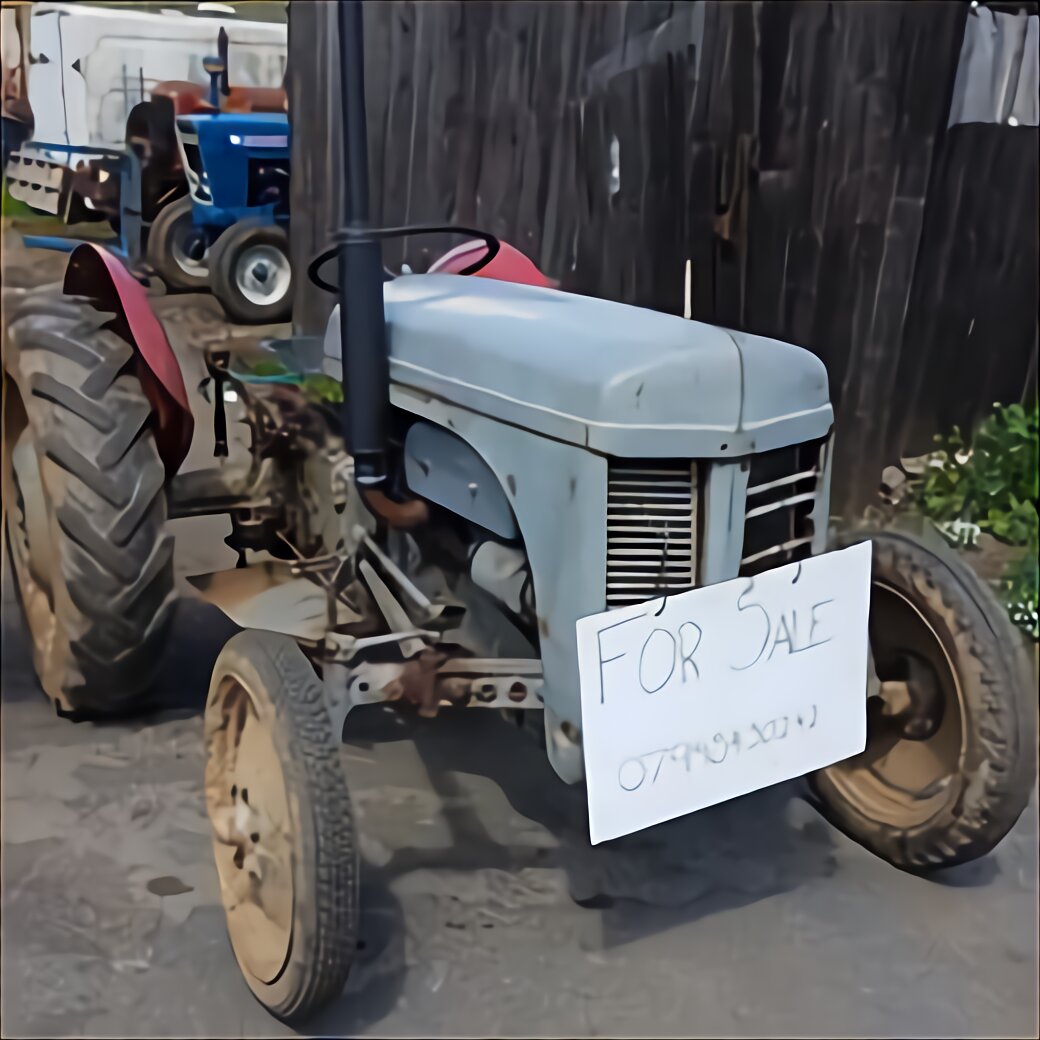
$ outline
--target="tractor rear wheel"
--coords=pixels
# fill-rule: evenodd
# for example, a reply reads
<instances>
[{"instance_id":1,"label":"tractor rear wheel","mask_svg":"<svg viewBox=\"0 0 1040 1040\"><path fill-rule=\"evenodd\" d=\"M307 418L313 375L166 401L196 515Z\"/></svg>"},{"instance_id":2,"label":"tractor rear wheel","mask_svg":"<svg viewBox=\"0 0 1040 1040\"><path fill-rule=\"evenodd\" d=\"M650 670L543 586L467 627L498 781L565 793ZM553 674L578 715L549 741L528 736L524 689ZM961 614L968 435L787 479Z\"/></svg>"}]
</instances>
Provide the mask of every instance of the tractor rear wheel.
<instances>
[{"instance_id":1,"label":"tractor rear wheel","mask_svg":"<svg viewBox=\"0 0 1040 1040\"><path fill-rule=\"evenodd\" d=\"M253 995L271 1012L284 1020L304 1017L341 993L356 950L358 922L358 852L349 797L340 759L340 734L333 732L321 683L298 645L286 635L246 630L230 639L214 665L204 720L207 757L205 785L217 870L232 949Z\"/></svg>"},{"instance_id":2,"label":"tractor rear wheel","mask_svg":"<svg viewBox=\"0 0 1040 1040\"><path fill-rule=\"evenodd\" d=\"M175 602L172 567L173 537L166 533L165 474L149 425L151 409L133 369L134 351L106 325L112 316L68 298L35 294L14 311L4 366L4 437L3 470L4 525L15 583L31 637L34 664L42 686L61 712L89 715L118 713L139 707L152 685Z\"/></svg>"},{"instance_id":3,"label":"tractor rear wheel","mask_svg":"<svg viewBox=\"0 0 1040 1040\"><path fill-rule=\"evenodd\" d=\"M183 196L163 207L153 221L148 234L147 249L147 261L162 279L169 291L203 292L208 290L210 282L208 262L209 244L204 231L195 227L192 216L191 197Z\"/></svg>"},{"instance_id":4,"label":"tractor rear wheel","mask_svg":"<svg viewBox=\"0 0 1040 1040\"><path fill-rule=\"evenodd\" d=\"M265 324L286 321L291 317L294 285L289 255L288 237L283 227L243 221L224 232L218 239L211 253L210 262L212 291L231 320L244 324Z\"/></svg>"},{"instance_id":5,"label":"tractor rear wheel","mask_svg":"<svg viewBox=\"0 0 1040 1040\"><path fill-rule=\"evenodd\" d=\"M837 548L870 538L873 551L869 639L880 688L867 702L868 734L864 752L813 774L811 780L825 816L860 844L902 869L921 871L963 863L985 855L1003 839L1028 803L1035 775L1036 703L1022 640L989 590L953 552L898 531L853 531L841 537Z\"/></svg>"}]
</instances>

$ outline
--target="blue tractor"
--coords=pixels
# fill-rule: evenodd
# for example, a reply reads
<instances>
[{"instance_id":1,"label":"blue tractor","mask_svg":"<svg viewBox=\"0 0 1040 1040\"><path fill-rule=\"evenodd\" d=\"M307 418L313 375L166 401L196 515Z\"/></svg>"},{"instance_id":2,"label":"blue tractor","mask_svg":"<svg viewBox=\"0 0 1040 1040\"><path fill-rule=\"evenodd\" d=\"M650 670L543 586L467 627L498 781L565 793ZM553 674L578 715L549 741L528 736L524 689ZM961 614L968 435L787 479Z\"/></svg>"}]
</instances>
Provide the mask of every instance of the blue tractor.
<instances>
[{"instance_id":1,"label":"blue tractor","mask_svg":"<svg viewBox=\"0 0 1040 1040\"><path fill-rule=\"evenodd\" d=\"M291 313L293 289L287 230L289 216L290 132L287 114L276 112L230 112L217 110L178 116L174 127L189 194L166 206L154 220L148 238L147 259L171 291L212 291L231 320L249 324L285 321ZM223 59L207 59L206 66L213 79L214 96L218 93L218 78L226 67Z\"/></svg>"}]
</instances>

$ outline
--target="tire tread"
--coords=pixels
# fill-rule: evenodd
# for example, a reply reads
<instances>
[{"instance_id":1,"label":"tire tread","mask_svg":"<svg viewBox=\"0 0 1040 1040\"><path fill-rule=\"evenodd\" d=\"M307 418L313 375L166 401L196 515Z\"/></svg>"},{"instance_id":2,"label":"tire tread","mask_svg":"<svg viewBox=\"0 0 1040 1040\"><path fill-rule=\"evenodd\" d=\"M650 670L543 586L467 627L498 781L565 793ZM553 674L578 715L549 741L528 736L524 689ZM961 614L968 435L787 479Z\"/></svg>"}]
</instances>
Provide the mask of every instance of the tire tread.
<instances>
[{"instance_id":1,"label":"tire tread","mask_svg":"<svg viewBox=\"0 0 1040 1040\"><path fill-rule=\"evenodd\" d=\"M291 805L296 805L299 816L294 840L302 849L302 877L295 871L293 947L287 964L278 980L270 985L245 975L255 997L282 1020L301 1020L341 993L354 959L359 924L358 891L359 855L352 810L342 763L339 736L333 732L321 682L296 642L281 634L246 630L230 639L215 665L210 697L227 674L242 675L246 670L258 676L263 689L249 688L270 706L264 713L275 722L275 739Z\"/></svg>"},{"instance_id":2,"label":"tire tread","mask_svg":"<svg viewBox=\"0 0 1040 1040\"><path fill-rule=\"evenodd\" d=\"M59 631L50 662L37 664L48 694L69 712L115 714L140 705L152 684L175 603L172 566L173 540L165 531L164 471L151 433L150 406L132 369L134 349L107 326L114 316L96 309L87 299L38 293L21 301L9 332L12 349L11 374L19 388L37 448L44 488L55 509L54 550L65 594L55 600Z\"/></svg>"},{"instance_id":3,"label":"tire tread","mask_svg":"<svg viewBox=\"0 0 1040 1040\"><path fill-rule=\"evenodd\" d=\"M1020 637L991 592L960 558L900 531L856 529L841 536L837 548L869 538L873 544L873 571L900 586L929 617L959 671L966 727L958 796L923 825L902 829L868 819L846 803L827 782L827 769L813 775L812 781L824 812L838 827L882 857L907 870L920 871L960 864L986 855L1009 832L1028 803L1035 774L1035 711L1029 693L1032 686L1028 659Z\"/></svg>"}]
</instances>

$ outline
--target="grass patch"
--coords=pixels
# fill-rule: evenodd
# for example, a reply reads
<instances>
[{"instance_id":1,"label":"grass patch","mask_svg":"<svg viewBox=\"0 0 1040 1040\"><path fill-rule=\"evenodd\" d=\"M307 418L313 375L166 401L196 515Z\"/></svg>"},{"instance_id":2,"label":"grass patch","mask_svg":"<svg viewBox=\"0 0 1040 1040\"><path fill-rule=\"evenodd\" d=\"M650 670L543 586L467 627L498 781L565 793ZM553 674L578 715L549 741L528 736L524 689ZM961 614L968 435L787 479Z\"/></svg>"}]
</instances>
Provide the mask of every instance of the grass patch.
<instances>
[{"instance_id":1,"label":"grass patch","mask_svg":"<svg viewBox=\"0 0 1040 1040\"><path fill-rule=\"evenodd\" d=\"M0 215L7 218L28 218L47 219L43 215L39 214L22 201L13 198L10 194L5 180L3 184L2 193L0 197Z\"/></svg>"}]
</instances>

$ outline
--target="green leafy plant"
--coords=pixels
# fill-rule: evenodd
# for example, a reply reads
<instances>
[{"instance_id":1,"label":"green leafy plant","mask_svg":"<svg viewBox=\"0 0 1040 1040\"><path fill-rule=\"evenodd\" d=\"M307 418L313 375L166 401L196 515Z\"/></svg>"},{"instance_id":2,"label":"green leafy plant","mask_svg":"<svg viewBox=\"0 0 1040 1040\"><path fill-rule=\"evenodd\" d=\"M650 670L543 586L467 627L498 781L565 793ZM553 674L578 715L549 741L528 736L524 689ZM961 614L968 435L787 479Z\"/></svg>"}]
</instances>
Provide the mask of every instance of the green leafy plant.
<instances>
[{"instance_id":1,"label":"green leafy plant","mask_svg":"<svg viewBox=\"0 0 1040 1040\"><path fill-rule=\"evenodd\" d=\"M1001 580L1002 589L1009 613L1014 623L1025 630L1036 640L1040 639L1040 567L1038 567L1036 552L1031 550L1030 554L1024 556L1016 563L1009 566Z\"/></svg>"},{"instance_id":2,"label":"green leafy plant","mask_svg":"<svg viewBox=\"0 0 1040 1040\"><path fill-rule=\"evenodd\" d=\"M311 401L332 404L342 403L343 399L342 387L336 379L320 372L294 373L279 361L264 359L254 363L250 370L252 376L265 379L273 379L300 386L305 396Z\"/></svg>"},{"instance_id":3,"label":"green leafy plant","mask_svg":"<svg viewBox=\"0 0 1040 1040\"><path fill-rule=\"evenodd\" d=\"M252 365L251 371L253 375L261 377L289 376L291 374L286 366L279 361L275 360L261 360Z\"/></svg>"},{"instance_id":4,"label":"green leafy plant","mask_svg":"<svg viewBox=\"0 0 1040 1040\"><path fill-rule=\"evenodd\" d=\"M325 374L319 373L309 373L304 378L303 383L304 393L309 399L326 403L334 403L338 404L343 402L342 386L337 380Z\"/></svg>"},{"instance_id":5,"label":"green leafy plant","mask_svg":"<svg viewBox=\"0 0 1040 1040\"><path fill-rule=\"evenodd\" d=\"M1036 402L1029 409L1019 404L998 406L980 425L969 443L957 426L948 437L936 436L938 449L932 454L922 476L913 484L911 501L953 542L964 547L975 543L980 532L987 532L1001 542L1026 549L1022 558L1008 567L1000 582L1010 614L1015 622L1038 638L1037 604L1039 583L1037 557L1040 550L1040 517L1038 513L1040 448L1038 410Z\"/></svg>"}]
</instances>

